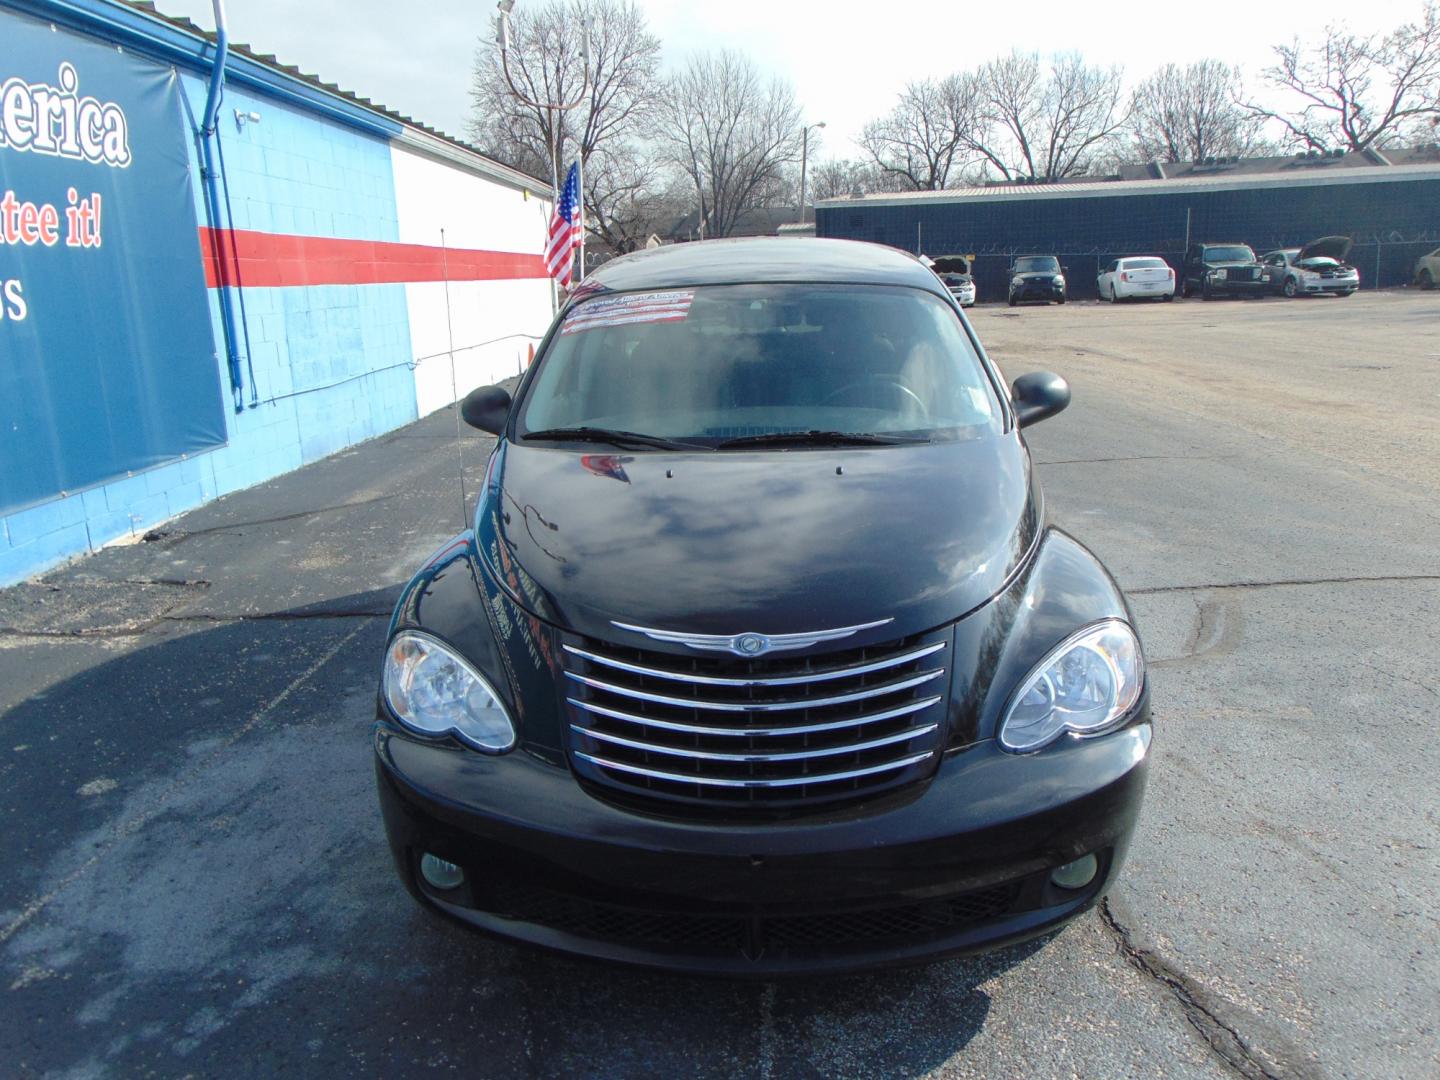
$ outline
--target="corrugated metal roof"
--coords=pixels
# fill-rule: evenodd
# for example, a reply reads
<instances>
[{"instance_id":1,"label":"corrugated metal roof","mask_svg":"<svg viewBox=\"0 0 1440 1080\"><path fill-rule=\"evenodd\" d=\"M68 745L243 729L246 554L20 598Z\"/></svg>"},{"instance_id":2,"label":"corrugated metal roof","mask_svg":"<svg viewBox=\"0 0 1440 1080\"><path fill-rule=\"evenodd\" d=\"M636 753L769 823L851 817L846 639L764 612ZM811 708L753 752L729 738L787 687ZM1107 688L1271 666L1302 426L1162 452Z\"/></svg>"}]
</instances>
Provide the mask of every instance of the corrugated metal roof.
<instances>
[{"instance_id":1,"label":"corrugated metal roof","mask_svg":"<svg viewBox=\"0 0 1440 1080\"><path fill-rule=\"evenodd\" d=\"M1100 178L1048 184L1015 184L897 193L884 193L819 201L818 209L841 209L848 206L872 206L991 202L1172 194L1275 186L1304 187L1346 183L1390 182L1423 179L1440 179L1440 161L1430 163L1351 167L1330 171L1316 170L1210 175L1160 179L1113 180Z\"/></svg>"}]
</instances>

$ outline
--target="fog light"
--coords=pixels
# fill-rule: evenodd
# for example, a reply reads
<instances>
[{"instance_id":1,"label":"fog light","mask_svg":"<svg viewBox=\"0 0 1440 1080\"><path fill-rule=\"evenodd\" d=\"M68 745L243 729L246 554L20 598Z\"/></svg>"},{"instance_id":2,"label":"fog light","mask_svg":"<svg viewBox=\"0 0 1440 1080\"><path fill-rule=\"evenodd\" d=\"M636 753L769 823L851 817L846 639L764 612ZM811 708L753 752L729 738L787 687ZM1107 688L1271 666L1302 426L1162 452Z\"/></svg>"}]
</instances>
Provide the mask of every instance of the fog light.
<instances>
[{"instance_id":1,"label":"fog light","mask_svg":"<svg viewBox=\"0 0 1440 1080\"><path fill-rule=\"evenodd\" d=\"M1052 883L1066 889L1079 889L1089 884L1095 877L1098 871L1098 858L1093 854L1088 854L1079 859L1059 867L1052 871L1051 878Z\"/></svg>"},{"instance_id":2,"label":"fog light","mask_svg":"<svg viewBox=\"0 0 1440 1080\"><path fill-rule=\"evenodd\" d=\"M459 866L439 858L427 852L420 860L420 871L423 878L429 885L438 890L448 890L459 886L464 880L464 872Z\"/></svg>"}]
</instances>

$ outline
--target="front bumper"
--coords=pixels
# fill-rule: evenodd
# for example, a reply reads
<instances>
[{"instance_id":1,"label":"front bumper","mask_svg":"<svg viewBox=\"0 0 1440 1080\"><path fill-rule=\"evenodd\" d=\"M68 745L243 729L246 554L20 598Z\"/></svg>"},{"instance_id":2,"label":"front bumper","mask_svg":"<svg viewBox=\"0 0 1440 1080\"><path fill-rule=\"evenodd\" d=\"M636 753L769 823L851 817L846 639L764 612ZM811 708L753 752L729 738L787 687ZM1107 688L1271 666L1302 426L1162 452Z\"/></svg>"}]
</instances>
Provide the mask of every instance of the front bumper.
<instances>
[{"instance_id":1,"label":"front bumper","mask_svg":"<svg viewBox=\"0 0 1440 1080\"><path fill-rule=\"evenodd\" d=\"M1300 279L1301 291L1310 294L1339 293L1349 293L1358 290L1359 286L1358 276L1344 278L1324 278L1317 280Z\"/></svg>"},{"instance_id":2,"label":"front bumper","mask_svg":"<svg viewBox=\"0 0 1440 1080\"><path fill-rule=\"evenodd\" d=\"M772 977L888 966L992 948L1044 933L1089 908L1104 892L1121 864L1142 799L1151 732L1145 703L1123 730L1088 740L1065 739L1036 754L1017 757L986 741L948 753L932 780L871 804L791 820L730 822L669 819L635 812L587 793L568 769L520 752L494 758L411 737L382 722L375 737L377 778L388 839L405 886L424 904L474 927L522 942L623 963L734 976ZM1051 869L1093 852L1101 870L1088 886L1071 892L1048 883ZM424 851L463 867L467 883L440 893L416 873Z\"/></svg>"},{"instance_id":3,"label":"front bumper","mask_svg":"<svg viewBox=\"0 0 1440 1080\"><path fill-rule=\"evenodd\" d=\"M1213 294L1260 294L1269 292L1271 288L1270 282L1262 276L1251 278L1239 278L1227 276L1223 278L1213 277L1207 277L1208 287Z\"/></svg>"},{"instance_id":4,"label":"front bumper","mask_svg":"<svg viewBox=\"0 0 1440 1080\"><path fill-rule=\"evenodd\" d=\"M1012 285L1010 289L1010 299L1014 301L1047 300L1063 300L1066 296L1065 286L1051 283L1027 282L1021 285Z\"/></svg>"}]
</instances>

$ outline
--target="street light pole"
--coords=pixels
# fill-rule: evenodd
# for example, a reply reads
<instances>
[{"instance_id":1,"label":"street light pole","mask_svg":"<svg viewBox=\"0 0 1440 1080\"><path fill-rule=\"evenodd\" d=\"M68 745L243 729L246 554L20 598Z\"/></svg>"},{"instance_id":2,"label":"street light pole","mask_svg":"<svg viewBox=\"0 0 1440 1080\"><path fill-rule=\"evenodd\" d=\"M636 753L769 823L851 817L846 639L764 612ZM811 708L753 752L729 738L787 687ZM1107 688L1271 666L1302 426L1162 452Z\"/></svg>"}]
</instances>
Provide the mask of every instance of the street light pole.
<instances>
[{"instance_id":1,"label":"street light pole","mask_svg":"<svg viewBox=\"0 0 1440 1080\"><path fill-rule=\"evenodd\" d=\"M802 133L801 187L800 194L800 224L805 224L806 218L808 139L809 132L813 129L823 129L827 124L823 121L804 127Z\"/></svg>"},{"instance_id":2,"label":"street light pole","mask_svg":"<svg viewBox=\"0 0 1440 1080\"><path fill-rule=\"evenodd\" d=\"M566 102L537 101L530 98L517 86L508 65L510 27L509 18L516 0L497 0L496 39L499 46L503 73L512 95L523 104L546 112L548 119L547 143L550 155L553 205L557 208L560 198L558 163L559 149L555 113L572 110L586 100L591 84L590 56L591 23L588 18L583 22L582 47L583 72L582 87L573 100ZM580 228L580 271L578 280L584 280L586 234L585 225L583 155L577 155L578 173Z\"/></svg>"}]
</instances>

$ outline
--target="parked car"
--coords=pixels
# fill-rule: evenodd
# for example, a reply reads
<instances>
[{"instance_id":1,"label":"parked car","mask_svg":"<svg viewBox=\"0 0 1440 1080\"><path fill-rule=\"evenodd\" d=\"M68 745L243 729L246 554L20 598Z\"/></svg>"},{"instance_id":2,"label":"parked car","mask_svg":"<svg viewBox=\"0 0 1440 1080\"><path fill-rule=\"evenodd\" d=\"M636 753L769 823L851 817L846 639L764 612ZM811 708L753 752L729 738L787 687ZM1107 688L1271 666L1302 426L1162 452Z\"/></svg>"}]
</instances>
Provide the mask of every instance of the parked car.
<instances>
[{"instance_id":1,"label":"parked car","mask_svg":"<svg viewBox=\"0 0 1440 1080\"><path fill-rule=\"evenodd\" d=\"M1162 258L1133 256L1112 260L1104 267L1097 280L1097 288L1100 299L1112 302L1137 298L1150 298L1172 301L1175 293L1175 273Z\"/></svg>"},{"instance_id":2,"label":"parked car","mask_svg":"<svg viewBox=\"0 0 1440 1080\"><path fill-rule=\"evenodd\" d=\"M1187 298L1198 292L1205 299L1226 295L1257 296L1265 295L1269 289L1269 284L1264 275L1264 269L1249 246L1244 244L1227 243L1223 244L1193 244L1187 251L1183 270L1182 295Z\"/></svg>"},{"instance_id":3,"label":"parked car","mask_svg":"<svg viewBox=\"0 0 1440 1080\"><path fill-rule=\"evenodd\" d=\"M972 259L965 255L943 255L931 260L922 257L921 261L930 265L962 307L972 307L976 300L976 289L973 277Z\"/></svg>"},{"instance_id":4,"label":"parked car","mask_svg":"<svg viewBox=\"0 0 1440 1080\"><path fill-rule=\"evenodd\" d=\"M1048 524L1022 429L1062 410L1071 394L1056 374L1025 374L1008 387L939 279L910 255L874 244L762 238L669 246L615 258L593 274L566 304L516 391L481 387L462 402L465 421L497 437L471 528L430 557L402 592L388 631L373 740L384 825L399 874L418 902L479 930L574 953L655 967L762 976L890 965L997 946L1047 932L1095 904L1116 877L1140 807L1152 734L1144 657L1124 595L1094 555Z\"/></svg>"},{"instance_id":5,"label":"parked car","mask_svg":"<svg viewBox=\"0 0 1440 1080\"><path fill-rule=\"evenodd\" d=\"M1440 284L1440 247L1428 254L1421 257L1416 262L1413 274L1414 283L1424 289L1432 289Z\"/></svg>"},{"instance_id":6,"label":"parked car","mask_svg":"<svg viewBox=\"0 0 1440 1080\"><path fill-rule=\"evenodd\" d=\"M1008 292L1008 304L1013 307L1019 302L1036 300L1063 304L1066 299L1066 282L1063 269L1057 257L1049 255L1018 256L1010 268L1010 284Z\"/></svg>"},{"instance_id":7,"label":"parked car","mask_svg":"<svg viewBox=\"0 0 1440 1080\"><path fill-rule=\"evenodd\" d=\"M970 274L960 274L951 273L941 275L941 279L962 308L973 306L976 301L976 286Z\"/></svg>"},{"instance_id":8,"label":"parked car","mask_svg":"<svg viewBox=\"0 0 1440 1080\"><path fill-rule=\"evenodd\" d=\"M1359 270L1345 262L1353 243L1349 237L1332 236L1313 241L1301 248L1280 249L1266 254L1261 260L1266 279L1273 291L1288 297L1326 293L1342 296L1350 296L1360 288Z\"/></svg>"}]
</instances>

